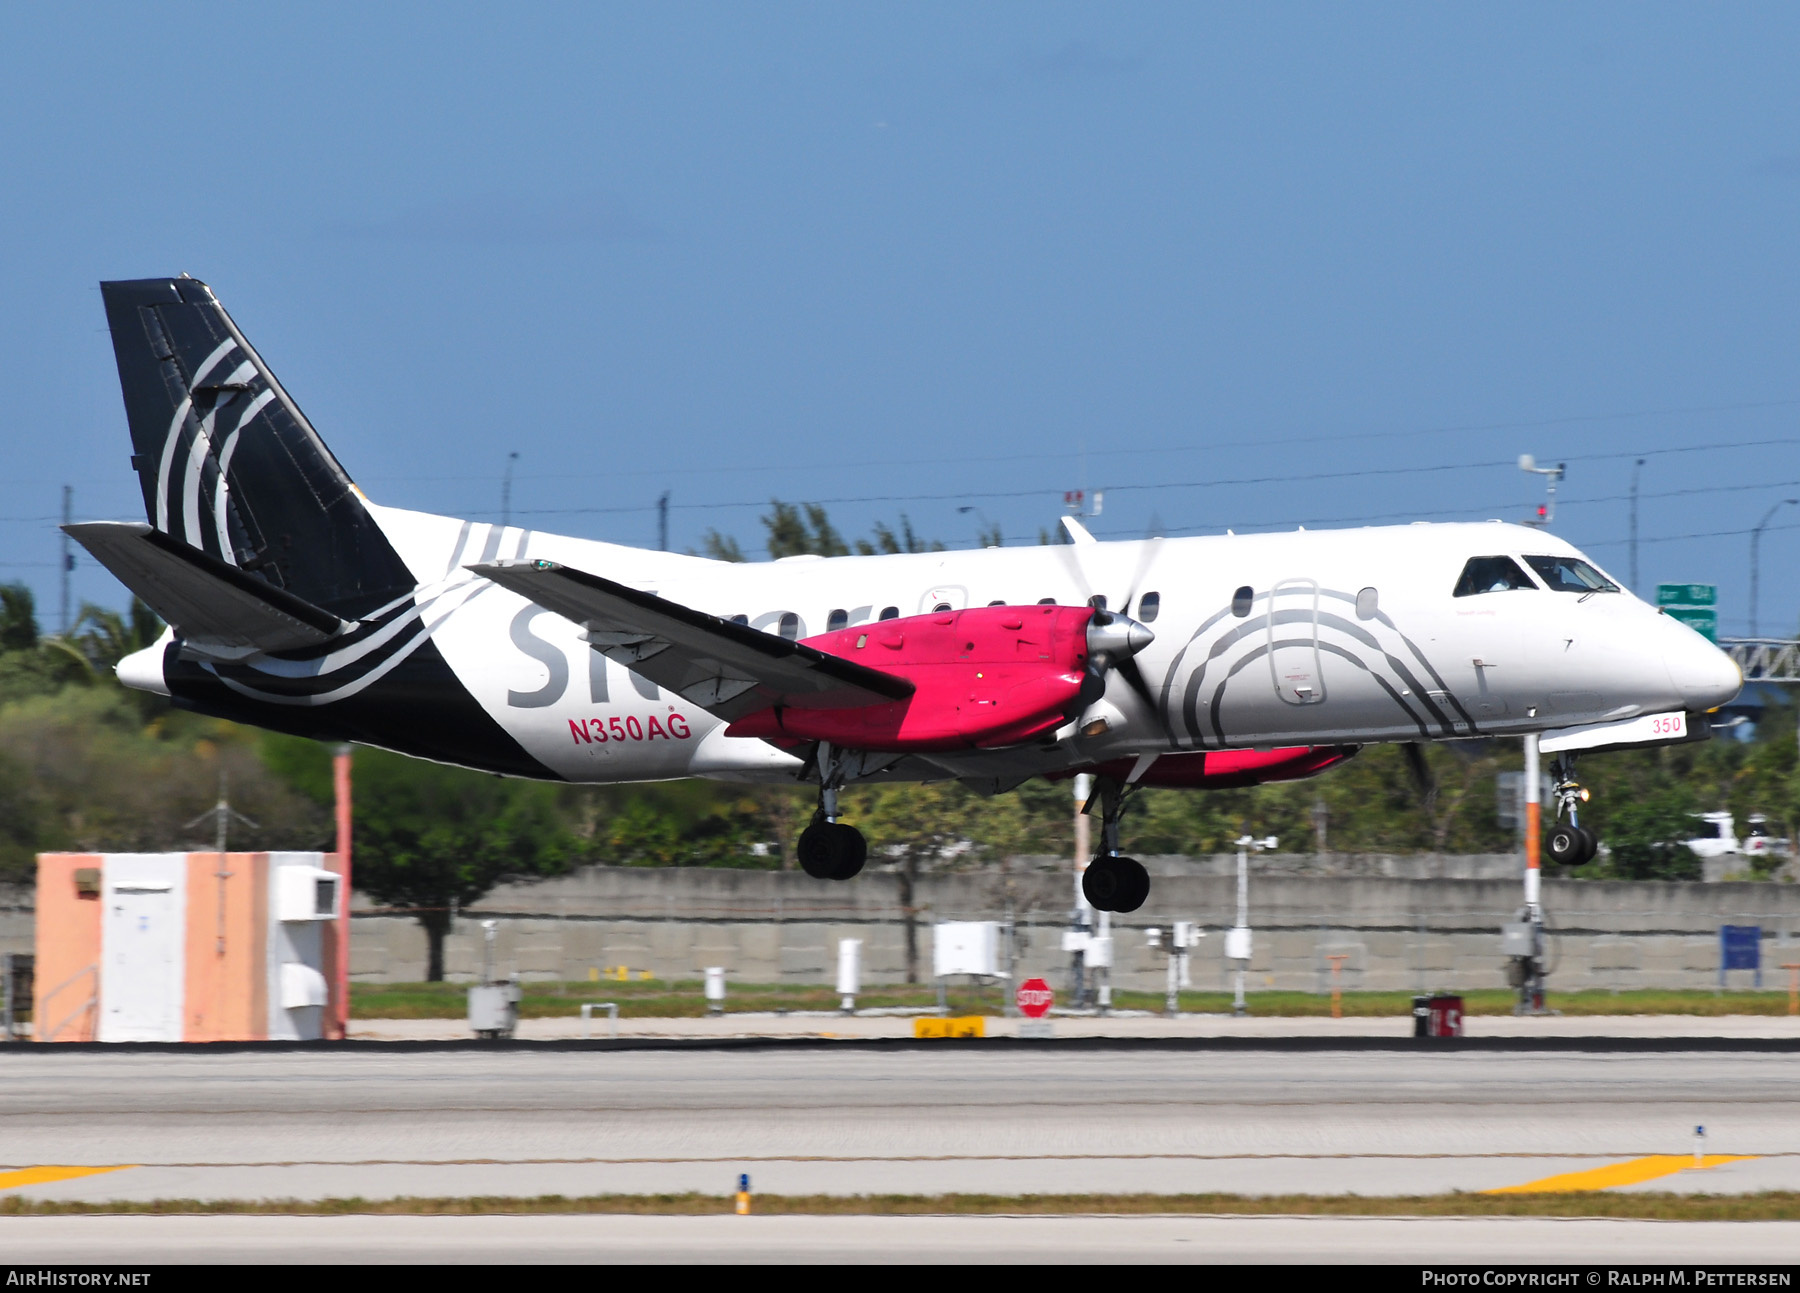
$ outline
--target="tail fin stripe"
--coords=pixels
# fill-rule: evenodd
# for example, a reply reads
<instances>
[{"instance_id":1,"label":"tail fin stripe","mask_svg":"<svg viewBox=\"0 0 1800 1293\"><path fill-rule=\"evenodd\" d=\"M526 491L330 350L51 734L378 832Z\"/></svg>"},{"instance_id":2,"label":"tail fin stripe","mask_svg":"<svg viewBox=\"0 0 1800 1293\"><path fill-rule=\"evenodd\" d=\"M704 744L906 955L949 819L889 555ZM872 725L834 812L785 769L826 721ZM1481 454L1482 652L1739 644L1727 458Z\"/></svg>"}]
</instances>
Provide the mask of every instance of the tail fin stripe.
<instances>
[{"instance_id":1,"label":"tail fin stripe","mask_svg":"<svg viewBox=\"0 0 1800 1293\"><path fill-rule=\"evenodd\" d=\"M216 407L200 421L189 443L182 490L183 502L183 539L194 547L205 547L200 526L200 490L202 471L208 460L213 426L217 415ZM225 534L219 535L221 556L230 549ZM222 489L224 481L221 475L217 483Z\"/></svg>"},{"instance_id":2,"label":"tail fin stripe","mask_svg":"<svg viewBox=\"0 0 1800 1293\"><path fill-rule=\"evenodd\" d=\"M189 389L199 386L205 378L237 345L235 338L226 338L202 363L189 380Z\"/></svg>"},{"instance_id":3,"label":"tail fin stripe","mask_svg":"<svg viewBox=\"0 0 1800 1293\"><path fill-rule=\"evenodd\" d=\"M180 432L191 409L191 396L184 396L178 404L168 432L164 440L158 474L155 528L166 533L169 531L169 480L172 469L175 452L180 440Z\"/></svg>"},{"instance_id":4,"label":"tail fin stripe","mask_svg":"<svg viewBox=\"0 0 1800 1293\"><path fill-rule=\"evenodd\" d=\"M227 512L230 494L228 482L231 461L245 427L275 398L274 391L266 389L256 396L225 440L219 459L219 478L214 500L214 518L222 558L234 565L239 564L237 555L230 539Z\"/></svg>"},{"instance_id":5,"label":"tail fin stripe","mask_svg":"<svg viewBox=\"0 0 1800 1293\"><path fill-rule=\"evenodd\" d=\"M158 478L156 528L169 533L170 483L175 451L181 439L180 433L192 408L192 388L196 386L237 347L236 338L228 338L217 346L199 366L187 384L189 392L178 404L164 443ZM190 528L189 535L193 536L195 531Z\"/></svg>"}]
</instances>

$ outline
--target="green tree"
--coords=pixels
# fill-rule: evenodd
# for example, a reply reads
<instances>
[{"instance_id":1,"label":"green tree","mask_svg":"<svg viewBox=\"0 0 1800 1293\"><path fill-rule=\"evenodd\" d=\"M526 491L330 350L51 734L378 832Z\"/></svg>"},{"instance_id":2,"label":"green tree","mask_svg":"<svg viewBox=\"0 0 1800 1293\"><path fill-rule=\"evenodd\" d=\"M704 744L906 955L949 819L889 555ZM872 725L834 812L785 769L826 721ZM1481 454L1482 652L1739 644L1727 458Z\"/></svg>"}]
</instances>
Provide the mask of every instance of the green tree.
<instances>
[{"instance_id":1,"label":"green tree","mask_svg":"<svg viewBox=\"0 0 1800 1293\"><path fill-rule=\"evenodd\" d=\"M0 586L0 651L23 651L35 649L39 641L39 630L35 615L35 600L31 589L23 583L14 582Z\"/></svg>"},{"instance_id":2,"label":"green tree","mask_svg":"<svg viewBox=\"0 0 1800 1293\"><path fill-rule=\"evenodd\" d=\"M972 851L967 832L974 816L974 795L955 782L876 784L847 790L843 798L846 817L862 830L869 842L869 863L891 867L898 879L903 923L907 983L920 982L917 929L920 910L917 887L922 872L972 865L983 859L980 849Z\"/></svg>"},{"instance_id":3,"label":"green tree","mask_svg":"<svg viewBox=\"0 0 1800 1293\"><path fill-rule=\"evenodd\" d=\"M576 842L559 812L555 785L507 779L364 747L356 750L354 770L353 883L377 902L414 915L428 937L428 980L443 980L443 946L457 910L476 902L503 878L566 873L576 856ZM329 803L329 750L319 743L273 735L264 745L268 757L298 787Z\"/></svg>"},{"instance_id":4,"label":"green tree","mask_svg":"<svg viewBox=\"0 0 1800 1293\"><path fill-rule=\"evenodd\" d=\"M700 555L716 560L742 564L746 559L738 542L734 537L723 535L714 529L709 529L703 537Z\"/></svg>"},{"instance_id":5,"label":"green tree","mask_svg":"<svg viewBox=\"0 0 1800 1293\"><path fill-rule=\"evenodd\" d=\"M1610 816L1605 838L1611 852L1603 877L1638 880L1696 880L1702 877L1702 863L1685 842L1694 836L1693 797L1685 786L1672 786L1657 794L1636 798L1619 806Z\"/></svg>"},{"instance_id":6,"label":"green tree","mask_svg":"<svg viewBox=\"0 0 1800 1293\"><path fill-rule=\"evenodd\" d=\"M767 533L767 549L772 559L809 554L827 557L849 555L850 549L829 519L825 508L816 504L797 505L771 499L771 511L761 519Z\"/></svg>"}]
</instances>

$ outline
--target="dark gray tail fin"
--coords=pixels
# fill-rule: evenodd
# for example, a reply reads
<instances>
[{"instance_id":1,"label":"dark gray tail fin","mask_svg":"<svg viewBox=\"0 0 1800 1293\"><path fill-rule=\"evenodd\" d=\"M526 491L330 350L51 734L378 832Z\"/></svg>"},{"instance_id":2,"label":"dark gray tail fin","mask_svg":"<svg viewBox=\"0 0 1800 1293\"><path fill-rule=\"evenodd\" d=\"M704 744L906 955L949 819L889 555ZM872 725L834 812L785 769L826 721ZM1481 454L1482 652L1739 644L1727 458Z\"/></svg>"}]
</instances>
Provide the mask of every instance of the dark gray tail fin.
<instances>
[{"instance_id":1,"label":"dark gray tail fin","mask_svg":"<svg viewBox=\"0 0 1800 1293\"><path fill-rule=\"evenodd\" d=\"M349 620L412 589L415 581L368 511L347 474L203 281L185 277L101 283L148 520L157 531Z\"/></svg>"}]
</instances>

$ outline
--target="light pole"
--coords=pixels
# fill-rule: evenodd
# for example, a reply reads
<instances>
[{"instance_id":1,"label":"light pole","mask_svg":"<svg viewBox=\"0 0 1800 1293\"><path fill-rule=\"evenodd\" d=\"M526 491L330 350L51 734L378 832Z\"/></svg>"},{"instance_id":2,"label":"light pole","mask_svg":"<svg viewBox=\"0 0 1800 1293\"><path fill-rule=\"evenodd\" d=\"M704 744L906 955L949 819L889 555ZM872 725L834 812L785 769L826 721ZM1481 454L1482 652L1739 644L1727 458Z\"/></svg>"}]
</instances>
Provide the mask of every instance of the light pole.
<instances>
[{"instance_id":1,"label":"light pole","mask_svg":"<svg viewBox=\"0 0 1800 1293\"><path fill-rule=\"evenodd\" d=\"M502 487L502 528L510 524L511 494L514 466L520 455L517 451L508 453Z\"/></svg>"},{"instance_id":2,"label":"light pole","mask_svg":"<svg viewBox=\"0 0 1800 1293\"><path fill-rule=\"evenodd\" d=\"M1771 505L1751 532L1750 611L1750 638L1758 638L1758 614L1760 557L1760 535L1780 506L1799 504L1800 500L1788 498Z\"/></svg>"},{"instance_id":3,"label":"light pole","mask_svg":"<svg viewBox=\"0 0 1800 1293\"><path fill-rule=\"evenodd\" d=\"M1639 458L1634 462L1631 480L1629 526L1630 548L1630 579L1631 591L1636 595L1639 591L1638 540L1638 514L1639 472L1645 463L1644 459Z\"/></svg>"}]
</instances>

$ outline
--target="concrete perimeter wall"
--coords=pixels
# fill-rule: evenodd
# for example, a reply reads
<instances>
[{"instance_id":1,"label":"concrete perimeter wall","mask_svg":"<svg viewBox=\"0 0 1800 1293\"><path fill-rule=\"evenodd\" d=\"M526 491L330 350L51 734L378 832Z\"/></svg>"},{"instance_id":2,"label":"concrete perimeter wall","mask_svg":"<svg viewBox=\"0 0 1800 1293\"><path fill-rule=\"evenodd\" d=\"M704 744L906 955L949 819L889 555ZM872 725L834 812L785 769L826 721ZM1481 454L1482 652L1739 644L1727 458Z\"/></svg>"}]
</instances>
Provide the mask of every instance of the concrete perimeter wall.
<instances>
[{"instance_id":1,"label":"concrete perimeter wall","mask_svg":"<svg viewBox=\"0 0 1800 1293\"><path fill-rule=\"evenodd\" d=\"M834 976L837 939L863 938L866 983L904 979L904 925L896 876L869 872L846 884L813 881L801 874L704 869L591 868L557 880L502 886L458 919L446 950L449 978L471 980L480 969L482 919L497 919L499 968L532 979L586 980L594 969L623 966L665 979L693 979L708 965L724 965L737 982L826 983ZM1255 934L1251 989L1328 990L1330 955L1344 953L1344 988L1427 990L1504 987L1498 930L1519 906L1518 862L1512 857L1339 858L1329 866L1313 858L1273 856L1252 863L1249 918ZM1761 925L1765 986L1785 986L1781 962L1800 962L1800 884L1582 882L1550 879L1544 883L1554 989L1716 986L1720 924ZM918 949L923 975L930 975L932 922L1005 918L1009 898L1018 930L1018 971L1065 984L1069 957L1059 950L1073 891L1068 871L1017 858L1011 868L921 878L918 896ZM1195 988L1229 987L1220 932L1235 920L1235 859L1145 858L1156 878L1146 907L1115 921L1115 986L1159 991L1165 962L1145 945L1144 929L1179 919L1196 919L1208 933L1190 967ZM425 977L426 937L411 916L378 913L359 895L352 940L352 976L362 982L415 982ZM0 889L0 951L32 951L34 916L31 890ZM1750 986L1749 973L1733 972L1732 987Z\"/></svg>"},{"instance_id":2,"label":"concrete perimeter wall","mask_svg":"<svg viewBox=\"0 0 1800 1293\"><path fill-rule=\"evenodd\" d=\"M664 979L693 979L708 965L723 965L738 982L825 983L833 979L838 938L862 938L865 983L899 982L904 978L904 919L896 876L868 872L846 884L813 881L801 874L700 869L590 868L563 879L499 888L457 922L445 952L448 976L469 979L480 971L481 919L496 919L498 966L529 979L588 979L591 969L623 966ZM1517 912L1522 894L1514 859L1505 858L1506 879L1398 878L1383 875L1251 874L1250 921L1255 933L1251 989L1329 990L1329 955L1342 954L1344 988L1419 990L1505 987L1498 931ZM1765 986L1785 986L1781 963L1800 961L1800 884L1609 883L1547 880L1544 887L1554 988L1716 987L1720 924L1762 925ZM1018 974L1043 974L1062 987L1070 958L1059 950L1073 894L1068 872L993 870L921 878L917 895L921 975L930 975L932 922L1006 918L1009 899L1018 931ZM1143 910L1115 919L1115 986L1160 991L1166 962L1146 946L1145 929L1191 918L1209 932L1190 965L1194 988L1229 987L1220 932L1235 921L1235 873L1209 860L1153 859L1153 895ZM352 972L360 981L415 981L423 977L426 940L412 918L363 912L353 921ZM1732 987L1750 986L1748 972L1733 972ZM1472 859L1441 859L1473 870Z\"/></svg>"}]
</instances>

